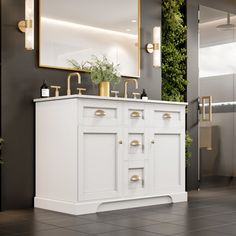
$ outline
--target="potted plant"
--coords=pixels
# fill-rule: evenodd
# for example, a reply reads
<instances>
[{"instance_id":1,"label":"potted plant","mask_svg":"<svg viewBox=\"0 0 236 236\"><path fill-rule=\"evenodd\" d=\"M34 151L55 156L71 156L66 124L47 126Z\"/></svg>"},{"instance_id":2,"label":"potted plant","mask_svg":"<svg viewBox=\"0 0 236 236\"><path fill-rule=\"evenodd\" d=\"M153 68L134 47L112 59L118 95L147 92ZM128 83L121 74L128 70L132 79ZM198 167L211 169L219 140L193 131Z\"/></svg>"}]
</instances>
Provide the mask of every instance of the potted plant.
<instances>
[{"instance_id":1,"label":"potted plant","mask_svg":"<svg viewBox=\"0 0 236 236\"><path fill-rule=\"evenodd\" d=\"M99 96L110 96L110 86L111 82L114 85L118 84L121 78L120 74L118 70L118 65L116 65L112 62L109 61L105 55L101 59L95 56L93 56L91 60L87 61L81 65L79 65L75 60L71 60L68 62L72 64L74 68L79 69L90 72L91 74L91 79L93 83L98 85L99 87Z\"/></svg>"}]
</instances>

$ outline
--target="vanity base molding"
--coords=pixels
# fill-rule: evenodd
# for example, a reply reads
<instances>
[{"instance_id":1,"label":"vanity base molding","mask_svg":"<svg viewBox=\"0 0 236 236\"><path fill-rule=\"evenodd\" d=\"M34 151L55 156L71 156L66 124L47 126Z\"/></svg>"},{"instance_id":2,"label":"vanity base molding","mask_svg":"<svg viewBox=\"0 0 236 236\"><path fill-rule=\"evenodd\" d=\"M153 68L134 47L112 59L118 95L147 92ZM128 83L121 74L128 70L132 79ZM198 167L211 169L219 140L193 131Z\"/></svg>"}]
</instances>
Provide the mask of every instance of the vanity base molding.
<instances>
[{"instance_id":1,"label":"vanity base molding","mask_svg":"<svg viewBox=\"0 0 236 236\"><path fill-rule=\"evenodd\" d=\"M187 201L187 195L185 188L185 103L171 103L159 101L148 101L114 98L106 98L87 96L70 96L64 97L35 100L36 104L36 184L35 207L72 214L76 215L121 209Z\"/></svg>"},{"instance_id":2,"label":"vanity base molding","mask_svg":"<svg viewBox=\"0 0 236 236\"><path fill-rule=\"evenodd\" d=\"M37 208L43 209L60 212L73 215L78 215L89 214L93 213L110 211L141 207L157 205L174 203L183 202L187 201L187 192L179 193L158 196L150 196L131 198L127 198L105 201L98 201L78 203L74 203L55 200L35 197L34 200L34 206Z\"/></svg>"}]
</instances>

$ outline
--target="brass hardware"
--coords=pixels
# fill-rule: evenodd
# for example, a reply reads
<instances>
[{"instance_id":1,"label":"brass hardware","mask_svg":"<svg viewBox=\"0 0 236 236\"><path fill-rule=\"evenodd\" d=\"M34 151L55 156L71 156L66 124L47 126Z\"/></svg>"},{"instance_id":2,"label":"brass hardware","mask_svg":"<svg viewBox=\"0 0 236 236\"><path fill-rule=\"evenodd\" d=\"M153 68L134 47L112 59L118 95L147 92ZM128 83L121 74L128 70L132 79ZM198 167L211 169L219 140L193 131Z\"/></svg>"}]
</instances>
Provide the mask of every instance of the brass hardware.
<instances>
[{"instance_id":1,"label":"brass hardware","mask_svg":"<svg viewBox=\"0 0 236 236\"><path fill-rule=\"evenodd\" d=\"M163 119L171 119L172 118L170 113L167 113L163 114Z\"/></svg>"},{"instance_id":2,"label":"brass hardware","mask_svg":"<svg viewBox=\"0 0 236 236\"><path fill-rule=\"evenodd\" d=\"M120 139L119 144L123 144L122 139L121 141Z\"/></svg>"},{"instance_id":3,"label":"brass hardware","mask_svg":"<svg viewBox=\"0 0 236 236\"><path fill-rule=\"evenodd\" d=\"M140 96L142 94L138 93L134 92L135 93L132 93L134 97L134 99L137 99L139 95Z\"/></svg>"},{"instance_id":4,"label":"brass hardware","mask_svg":"<svg viewBox=\"0 0 236 236\"><path fill-rule=\"evenodd\" d=\"M68 75L67 82L67 95L71 95L71 90L70 85L71 77L73 76L77 76L78 80L78 84L81 84L81 77L79 73L77 72L73 73L71 73Z\"/></svg>"},{"instance_id":5,"label":"brass hardware","mask_svg":"<svg viewBox=\"0 0 236 236\"><path fill-rule=\"evenodd\" d=\"M55 89L55 97L58 97L59 95L59 89L61 89L61 86L51 86L52 89Z\"/></svg>"},{"instance_id":6,"label":"brass hardware","mask_svg":"<svg viewBox=\"0 0 236 236\"><path fill-rule=\"evenodd\" d=\"M105 111L101 110L97 110L96 112L95 110L95 115L101 117L107 116L106 115Z\"/></svg>"},{"instance_id":7,"label":"brass hardware","mask_svg":"<svg viewBox=\"0 0 236 236\"><path fill-rule=\"evenodd\" d=\"M151 54L155 51L153 50L159 50L160 48L160 44L158 43L152 43L154 44L150 43L146 45L146 51Z\"/></svg>"},{"instance_id":8,"label":"brass hardware","mask_svg":"<svg viewBox=\"0 0 236 236\"><path fill-rule=\"evenodd\" d=\"M77 88L78 92L78 95L82 95L82 92L87 90L85 89L87 88Z\"/></svg>"},{"instance_id":9,"label":"brass hardware","mask_svg":"<svg viewBox=\"0 0 236 236\"><path fill-rule=\"evenodd\" d=\"M134 111L130 114L131 118L140 118L141 116L140 112Z\"/></svg>"},{"instance_id":10,"label":"brass hardware","mask_svg":"<svg viewBox=\"0 0 236 236\"><path fill-rule=\"evenodd\" d=\"M23 33L25 33L27 27L28 28L32 28L33 26L33 21L31 20L23 20L19 22L18 23L18 29Z\"/></svg>"},{"instance_id":11,"label":"brass hardware","mask_svg":"<svg viewBox=\"0 0 236 236\"><path fill-rule=\"evenodd\" d=\"M108 81L103 81L99 83L99 96L110 97L110 82Z\"/></svg>"},{"instance_id":12,"label":"brass hardware","mask_svg":"<svg viewBox=\"0 0 236 236\"><path fill-rule=\"evenodd\" d=\"M46 68L55 69L60 70L73 71L83 72L90 73L88 70L84 69L79 69L71 68L64 66L54 66L46 65L42 63L42 54L41 52L43 47L42 46L42 33L43 29L42 25L43 11L43 0L39 0L39 67ZM138 17L137 21L138 25L138 40L137 45L138 43L138 49L140 49L141 41L141 0L138 0ZM135 77L139 78L140 76L141 55L141 50L138 50L138 75L136 76L126 74L122 74L122 76L129 77Z\"/></svg>"},{"instance_id":13,"label":"brass hardware","mask_svg":"<svg viewBox=\"0 0 236 236\"><path fill-rule=\"evenodd\" d=\"M152 139L151 144L155 144L155 141L153 140Z\"/></svg>"},{"instance_id":14,"label":"brass hardware","mask_svg":"<svg viewBox=\"0 0 236 236\"><path fill-rule=\"evenodd\" d=\"M114 94L114 97L118 97L119 91L111 91L112 94Z\"/></svg>"},{"instance_id":15,"label":"brass hardware","mask_svg":"<svg viewBox=\"0 0 236 236\"><path fill-rule=\"evenodd\" d=\"M131 141L130 145L133 147L136 147L141 145L141 144L138 140L135 140Z\"/></svg>"},{"instance_id":16,"label":"brass hardware","mask_svg":"<svg viewBox=\"0 0 236 236\"><path fill-rule=\"evenodd\" d=\"M138 89L138 83L137 79L125 79L124 81L125 85L124 88L125 86L124 94L124 98L128 98L128 87L127 89L128 85L128 82L134 82L135 84L135 89Z\"/></svg>"},{"instance_id":17,"label":"brass hardware","mask_svg":"<svg viewBox=\"0 0 236 236\"><path fill-rule=\"evenodd\" d=\"M135 182L141 181L143 179L141 177L137 175L133 175L130 179L130 181Z\"/></svg>"},{"instance_id":18,"label":"brass hardware","mask_svg":"<svg viewBox=\"0 0 236 236\"><path fill-rule=\"evenodd\" d=\"M212 96L203 96L202 99L202 121L212 121ZM208 100L209 112L208 118L206 118L206 102L204 101Z\"/></svg>"}]
</instances>

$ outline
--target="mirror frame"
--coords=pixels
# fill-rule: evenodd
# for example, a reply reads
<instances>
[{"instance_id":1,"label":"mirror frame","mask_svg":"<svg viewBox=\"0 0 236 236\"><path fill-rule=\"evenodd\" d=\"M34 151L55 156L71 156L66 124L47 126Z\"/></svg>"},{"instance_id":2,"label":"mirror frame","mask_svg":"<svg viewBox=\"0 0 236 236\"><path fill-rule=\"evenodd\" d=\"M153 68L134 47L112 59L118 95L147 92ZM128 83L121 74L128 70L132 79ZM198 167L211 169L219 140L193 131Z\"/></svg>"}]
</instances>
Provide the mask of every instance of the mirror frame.
<instances>
[{"instance_id":1,"label":"mirror frame","mask_svg":"<svg viewBox=\"0 0 236 236\"><path fill-rule=\"evenodd\" d=\"M67 67L62 67L45 65L41 63L41 50L42 46L41 37L42 37L41 33L42 23L41 25L42 7L42 0L39 0L39 67L42 68L56 69L59 70L76 71L86 73L91 73L88 71L79 69L75 69ZM142 0L137 0L138 2L138 74L137 76L131 75L120 75L123 77L136 78L140 78L141 74L141 38L140 40L141 34L141 5L140 1Z\"/></svg>"}]
</instances>

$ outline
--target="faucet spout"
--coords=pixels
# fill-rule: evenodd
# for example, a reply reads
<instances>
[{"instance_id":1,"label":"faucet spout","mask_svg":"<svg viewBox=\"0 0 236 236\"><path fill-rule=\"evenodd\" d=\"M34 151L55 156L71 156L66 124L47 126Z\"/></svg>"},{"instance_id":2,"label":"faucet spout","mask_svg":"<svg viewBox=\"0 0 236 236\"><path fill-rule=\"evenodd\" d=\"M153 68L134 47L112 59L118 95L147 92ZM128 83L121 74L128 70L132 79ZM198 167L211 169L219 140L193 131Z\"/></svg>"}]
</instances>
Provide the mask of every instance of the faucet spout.
<instances>
[{"instance_id":1,"label":"faucet spout","mask_svg":"<svg viewBox=\"0 0 236 236\"><path fill-rule=\"evenodd\" d=\"M81 75L77 72L75 73L71 73L68 75L67 82L67 95L71 95L71 78L73 77L77 77L78 81L78 84L81 84Z\"/></svg>"},{"instance_id":2,"label":"faucet spout","mask_svg":"<svg viewBox=\"0 0 236 236\"><path fill-rule=\"evenodd\" d=\"M137 79L125 79L124 81L125 85L124 88L125 86L124 94L124 98L128 98L128 83L130 82L134 82L135 84L135 89L138 89L138 83Z\"/></svg>"}]
</instances>

